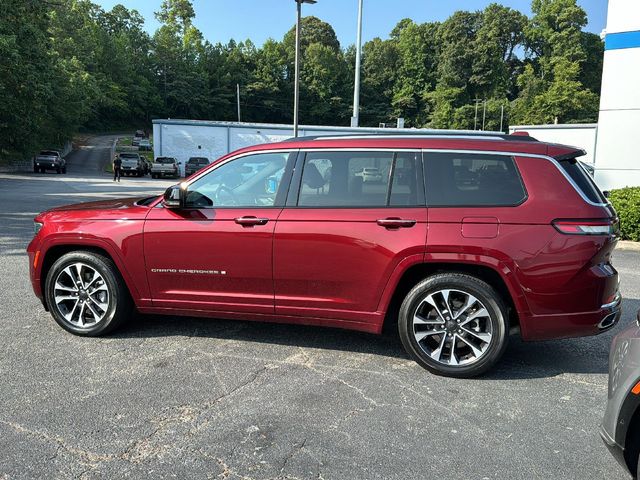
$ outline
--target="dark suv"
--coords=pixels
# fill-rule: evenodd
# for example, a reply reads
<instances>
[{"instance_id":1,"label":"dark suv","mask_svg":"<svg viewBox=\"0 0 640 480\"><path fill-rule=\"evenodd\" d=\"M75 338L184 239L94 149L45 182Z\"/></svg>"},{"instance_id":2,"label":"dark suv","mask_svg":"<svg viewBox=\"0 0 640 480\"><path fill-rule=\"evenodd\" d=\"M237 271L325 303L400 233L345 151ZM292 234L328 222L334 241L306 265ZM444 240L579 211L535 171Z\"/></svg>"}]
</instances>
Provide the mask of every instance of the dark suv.
<instances>
[{"instance_id":1,"label":"dark suv","mask_svg":"<svg viewBox=\"0 0 640 480\"><path fill-rule=\"evenodd\" d=\"M60 326L78 335L105 335L129 317L132 307L143 313L199 316L328 326L380 333L385 324L396 324L407 354L434 373L460 377L477 375L491 368L504 352L510 332L519 332L524 341L597 334L612 327L619 320L621 300L617 273L610 261L617 237L617 214L576 160L584 152L571 147L543 143L523 136L454 134L431 135L326 137L299 139L247 148L226 155L188 180L167 190L164 196L135 200L111 200L57 208L36 216L36 235L28 248L33 288ZM383 180L368 182L361 172L376 171Z\"/></svg>"}]
</instances>

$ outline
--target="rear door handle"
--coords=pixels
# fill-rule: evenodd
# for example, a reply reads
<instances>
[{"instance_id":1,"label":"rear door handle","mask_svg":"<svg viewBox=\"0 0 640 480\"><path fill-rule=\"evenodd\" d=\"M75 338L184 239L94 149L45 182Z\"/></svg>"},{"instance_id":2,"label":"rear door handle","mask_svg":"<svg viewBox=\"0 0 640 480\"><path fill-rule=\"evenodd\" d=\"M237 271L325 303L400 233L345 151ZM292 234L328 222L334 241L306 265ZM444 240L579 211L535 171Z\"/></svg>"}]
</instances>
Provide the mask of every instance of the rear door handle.
<instances>
[{"instance_id":1,"label":"rear door handle","mask_svg":"<svg viewBox=\"0 0 640 480\"><path fill-rule=\"evenodd\" d=\"M375 222L379 225L388 229L409 228L413 227L417 222L416 220L396 218L388 218L384 219L379 219Z\"/></svg>"},{"instance_id":2,"label":"rear door handle","mask_svg":"<svg viewBox=\"0 0 640 480\"><path fill-rule=\"evenodd\" d=\"M243 217L235 218L235 223L247 227L267 224L269 220L268 218L260 218L253 216L247 216Z\"/></svg>"}]
</instances>

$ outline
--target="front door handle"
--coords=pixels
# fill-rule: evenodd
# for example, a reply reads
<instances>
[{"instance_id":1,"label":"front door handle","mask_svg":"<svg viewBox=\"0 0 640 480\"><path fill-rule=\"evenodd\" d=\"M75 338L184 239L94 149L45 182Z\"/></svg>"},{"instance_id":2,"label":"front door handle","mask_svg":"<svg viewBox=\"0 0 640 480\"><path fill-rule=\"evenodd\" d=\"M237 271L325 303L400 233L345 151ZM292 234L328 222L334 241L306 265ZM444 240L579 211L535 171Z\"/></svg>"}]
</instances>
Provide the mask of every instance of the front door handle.
<instances>
[{"instance_id":1,"label":"front door handle","mask_svg":"<svg viewBox=\"0 0 640 480\"><path fill-rule=\"evenodd\" d=\"M243 217L235 218L235 223L236 223L244 227L248 227L267 224L269 220L268 218L260 218L253 216L247 216Z\"/></svg>"},{"instance_id":2,"label":"front door handle","mask_svg":"<svg viewBox=\"0 0 640 480\"><path fill-rule=\"evenodd\" d=\"M375 222L379 225L388 229L409 228L413 227L417 222L416 220L396 218L388 218L384 219L379 219Z\"/></svg>"}]
</instances>

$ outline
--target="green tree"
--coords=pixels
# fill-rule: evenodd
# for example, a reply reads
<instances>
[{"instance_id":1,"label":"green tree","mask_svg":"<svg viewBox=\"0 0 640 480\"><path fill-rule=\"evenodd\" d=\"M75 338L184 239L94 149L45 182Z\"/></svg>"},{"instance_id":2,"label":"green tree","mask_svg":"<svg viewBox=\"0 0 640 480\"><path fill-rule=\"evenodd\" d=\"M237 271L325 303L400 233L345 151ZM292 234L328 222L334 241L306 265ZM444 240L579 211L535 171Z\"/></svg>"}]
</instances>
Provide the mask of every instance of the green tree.
<instances>
[{"instance_id":1,"label":"green tree","mask_svg":"<svg viewBox=\"0 0 640 480\"><path fill-rule=\"evenodd\" d=\"M587 23L586 12L573 0L533 0L532 5L533 17L525 30L526 44L529 54L528 64L524 72L518 79L520 94L513 104L513 118L516 123L587 122L596 120L598 108L598 95L581 84L581 77L594 83L598 80L580 73L592 67L586 63L588 59L582 29Z\"/></svg>"}]
</instances>

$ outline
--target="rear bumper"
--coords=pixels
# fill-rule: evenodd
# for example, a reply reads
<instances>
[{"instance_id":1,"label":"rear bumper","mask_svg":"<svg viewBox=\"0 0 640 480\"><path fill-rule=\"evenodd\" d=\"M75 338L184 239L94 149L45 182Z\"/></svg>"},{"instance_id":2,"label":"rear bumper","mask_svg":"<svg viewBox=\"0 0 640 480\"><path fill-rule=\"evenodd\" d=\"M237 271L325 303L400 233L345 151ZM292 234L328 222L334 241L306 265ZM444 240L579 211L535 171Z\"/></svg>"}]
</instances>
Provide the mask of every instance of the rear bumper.
<instances>
[{"instance_id":1,"label":"rear bumper","mask_svg":"<svg viewBox=\"0 0 640 480\"><path fill-rule=\"evenodd\" d=\"M165 171L151 170L151 173L160 176L168 176L175 177L179 176L179 172L175 171Z\"/></svg>"},{"instance_id":2,"label":"rear bumper","mask_svg":"<svg viewBox=\"0 0 640 480\"><path fill-rule=\"evenodd\" d=\"M543 340L596 335L611 329L617 324L621 317L622 311L622 295L618 292L612 302L601 306L599 310L591 312L584 312L568 314L536 315L521 320L523 340Z\"/></svg>"}]
</instances>

